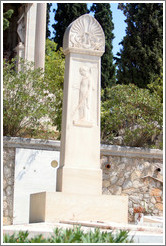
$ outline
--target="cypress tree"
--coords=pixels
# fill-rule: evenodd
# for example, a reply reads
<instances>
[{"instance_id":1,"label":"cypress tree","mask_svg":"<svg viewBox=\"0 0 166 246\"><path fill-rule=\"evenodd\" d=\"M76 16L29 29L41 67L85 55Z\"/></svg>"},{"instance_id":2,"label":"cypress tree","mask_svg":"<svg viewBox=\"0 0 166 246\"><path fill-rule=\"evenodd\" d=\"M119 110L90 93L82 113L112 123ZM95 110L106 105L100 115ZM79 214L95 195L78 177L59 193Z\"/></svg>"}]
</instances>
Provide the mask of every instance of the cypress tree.
<instances>
[{"instance_id":1,"label":"cypress tree","mask_svg":"<svg viewBox=\"0 0 166 246\"><path fill-rule=\"evenodd\" d=\"M51 33L48 26L49 26L50 22L50 9L52 5L52 3L47 3L47 8L46 21L46 38L49 38Z\"/></svg>"},{"instance_id":2,"label":"cypress tree","mask_svg":"<svg viewBox=\"0 0 166 246\"><path fill-rule=\"evenodd\" d=\"M55 17L54 18L57 23L52 25L55 31L52 33L55 35L53 39L58 45L57 48L58 50L63 44L63 39L64 33L66 29L69 25L72 22L80 16L89 12L87 8L87 4L83 3L59 3L57 4L57 8L56 12L54 9L55 15Z\"/></svg>"},{"instance_id":3,"label":"cypress tree","mask_svg":"<svg viewBox=\"0 0 166 246\"><path fill-rule=\"evenodd\" d=\"M112 42L114 38L113 29L114 29L114 25L112 21L112 12L110 8L110 4L108 3L94 3L91 8L91 10L92 12L93 10L95 19L99 22L105 34L105 52L102 57L101 60L101 87L104 89L108 87L110 87L115 84L115 66L113 63L113 55L112 51L113 47Z\"/></svg>"},{"instance_id":4,"label":"cypress tree","mask_svg":"<svg viewBox=\"0 0 166 246\"><path fill-rule=\"evenodd\" d=\"M117 75L118 83L123 84L127 84L131 83L135 84L141 88L147 88L147 85L152 82L156 77L161 75L162 71L162 63L161 63L163 51L163 3L129 3L127 4L119 4L118 8L119 7L123 12L126 17L125 23L127 23L126 34L121 43L123 47L117 55L120 56L115 60L118 67Z\"/></svg>"}]
</instances>

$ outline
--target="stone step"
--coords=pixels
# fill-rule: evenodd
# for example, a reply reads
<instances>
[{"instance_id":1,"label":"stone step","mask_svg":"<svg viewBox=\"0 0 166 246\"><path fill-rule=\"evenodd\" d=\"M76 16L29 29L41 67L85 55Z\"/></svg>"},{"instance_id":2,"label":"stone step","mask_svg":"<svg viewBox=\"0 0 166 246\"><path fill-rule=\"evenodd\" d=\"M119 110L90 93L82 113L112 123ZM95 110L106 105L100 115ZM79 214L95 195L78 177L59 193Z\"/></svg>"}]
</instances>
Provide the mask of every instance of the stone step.
<instances>
[{"instance_id":1,"label":"stone step","mask_svg":"<svg viewBox=\"0 0 166 246\"><path fill-rule=\"evenodd\" d=\"M143 222L145 225L149 225L149 224L153 226L160 227L164 226L163 225L163 217L161 216L144 216L144 218Z\"/></svg>"}]
</instances>

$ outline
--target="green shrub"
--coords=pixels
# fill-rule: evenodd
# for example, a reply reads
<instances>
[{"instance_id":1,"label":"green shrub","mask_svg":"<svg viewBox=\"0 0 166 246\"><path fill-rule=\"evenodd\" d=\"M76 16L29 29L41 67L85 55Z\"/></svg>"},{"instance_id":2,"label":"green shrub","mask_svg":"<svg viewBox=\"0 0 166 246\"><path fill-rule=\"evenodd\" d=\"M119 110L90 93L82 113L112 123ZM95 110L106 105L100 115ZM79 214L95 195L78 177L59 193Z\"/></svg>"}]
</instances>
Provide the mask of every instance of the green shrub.
<instances>
[{"instance_id":1,"label":"green shrub","mask_svg":"<svg viewBox=\"0 0 166 246\"><path fill-rule=\"evenodd\" d=\"M63 53L62 50L60 50L56 51L57 44L51 40L47 39L46 42L46 46L45 67L45 80L47 87L47 91L53 96L47 99L49 99L49 108L48 112L49 116L52 121L54 126L56 126L57 129L60 133L61 129L62 108L63 94L63 84L64 80L65 62L65 58Z\"/></svg>"},{"instance_id":2,"label":"green shrub","mask_svg":"<svg viewBox=\"0 0 166 246\"><path fill-rule=\"evenodd\" d=\"M132 239L128 239L129 233L130 232L122 230L115 232L117 233L109 232L101 232L98 228L93 231L91 230L87 232L85 232L80 228L82 227L75 227L72 229L66 229L56 228L51 236L47 238L44 238L41 234L32 238L29 238L28 235L29 235L28 231L24 232L19 232L19 234L18 235L14 234L10 236L6 234L4 235L3 240L4 243L132 243L133 241L133 237Z\"/></svg>"},{"instance_id":3,"label":"green shrub","mask_svg":"<svg viewBox=\"0 0 166 246\"><path fill-rule=\"evenodd\" d=\"M58 137L53 131L44 131L47 129L52 129L47 126L55 126L59 132L61 128L62 106L63 91L64 65L64 56L61 50L56 52L56 45L53 41L47 40L46 45L46 53L45 70L43 74L42 69L34 69L34 63L21 60L18 65L22 69L18 71L16 69L16 59L13 59L10 63L4 59L3 70L3 133L5 136L30 137L47 138L54 139ZM47 118L47 121L42 120Z\"/></svg>"},{"instance_id":4,"label":"green shrub","mask_svg":"<svg viewBox=\"0 0 166 246\"><path fill-rule=\"evenodd\" d=\"M148 89L141 89L136 86L132 84L127 85L117 85L107 90L108 99L102 103L101 108L101 141L108 144L112 141L114 137L123 136L123 144L128 146L141 147L149 147L154 145L154 141L155 137L159 135L162 131L163 118L162 117L163 110L163 106L161 102L161 98L155 93L151 93Z\"/></svg>"},{"instance_id":5,"label":"green shrub","mask_svg":"<svg viewBox=\"0 0 166 246\"><path fill-rule=\"evenodd\" d=\"M45 90L45 83L41 69L33 69L33 63L23 61L23 60L20 61L20 65L22 68L22 70L18 72L16 71L15 66L16 61L14 58L10 63L4 60L3 67L3 134L7 136L21 136L26 128L35 129L39 128L41 124L40 119L47 115L47 102Z\"/></svg>"}]
</instances>

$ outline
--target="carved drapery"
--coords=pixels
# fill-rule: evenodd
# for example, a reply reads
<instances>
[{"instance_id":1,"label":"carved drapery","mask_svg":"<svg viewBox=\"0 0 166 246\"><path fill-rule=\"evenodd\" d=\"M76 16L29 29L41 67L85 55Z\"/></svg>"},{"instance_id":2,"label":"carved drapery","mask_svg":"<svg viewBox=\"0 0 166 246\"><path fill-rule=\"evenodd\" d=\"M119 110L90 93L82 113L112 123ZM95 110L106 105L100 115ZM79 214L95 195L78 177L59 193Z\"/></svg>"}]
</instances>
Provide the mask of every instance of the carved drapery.
<instances>
[{"instance_id":1,"label":"carved drapery","mask_svg":"<svg viewBox=\"0 0 166 246\"><path fill-rule=\"evenodd\" d=\"M22 43L24 44L25 42L25 30L26 32L25 27L25 18L24 14L25 16L24 12L21 17L18 21L17 24L18 22L17 32Z\"/></svg>"}]
</instances>

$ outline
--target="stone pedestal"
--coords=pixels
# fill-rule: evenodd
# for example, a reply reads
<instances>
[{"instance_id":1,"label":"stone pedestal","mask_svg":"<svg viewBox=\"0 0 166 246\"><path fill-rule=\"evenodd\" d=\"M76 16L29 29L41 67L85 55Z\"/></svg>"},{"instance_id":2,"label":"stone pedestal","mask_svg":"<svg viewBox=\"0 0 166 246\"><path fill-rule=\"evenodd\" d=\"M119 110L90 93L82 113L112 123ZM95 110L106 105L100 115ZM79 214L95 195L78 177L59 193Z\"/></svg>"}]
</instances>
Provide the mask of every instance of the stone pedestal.
<instances>
[{"instance_id":1,"label":"stone pedestal","mask_svg":"<svg viewBox=\"0 0 166 246\"><path fill-rule=\"evenodd\" d=\"M20 59L24 59L24 56L25 48L22 42L19 42L19 43L14 50L15 51L17 52L17 70L20 71L21 71L22 67L21 69L20 60Z\"/></svg>"},{"instance_id":2,"label":"stone pedestal","mask_svg":"<svg viewBox=\"0 0 166 246\"><path fill-rule=\"evenodd\" d=\"M59 168L57 171L58 182L57 183L57 188L61 191L66 193L79 194L100 195L102 194L102 172L99 168L99 170L95 169L86 169L72 168L62 167L64 168Z\"/></svg>"},{"instance_id":3,"label":"stone pedestal","mask_svg":"<svg viewBox=\"0 0 166 246\"><path fill-rule=\"evenodd\" d=\"M91 221L115 222L120 223L128 223L128 198L125 196L93 195L78 195L61 192L43 192L41 193L31 194L30 205L30 223L45 222L50 223L59 222L62 220Z\"/></svg>"}]
</instances>

